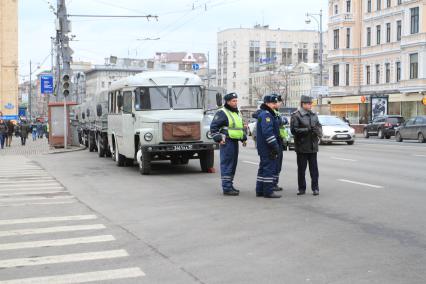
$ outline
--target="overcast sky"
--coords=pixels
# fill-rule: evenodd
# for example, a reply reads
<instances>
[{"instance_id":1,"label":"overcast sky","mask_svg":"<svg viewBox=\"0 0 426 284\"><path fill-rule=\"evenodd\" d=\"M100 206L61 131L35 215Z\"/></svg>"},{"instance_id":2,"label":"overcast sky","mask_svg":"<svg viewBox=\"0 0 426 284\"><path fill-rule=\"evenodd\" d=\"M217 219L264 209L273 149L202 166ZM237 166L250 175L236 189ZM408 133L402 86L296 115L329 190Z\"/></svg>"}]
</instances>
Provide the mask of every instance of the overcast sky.
<instances>
[{"instance_id":1,"label":"overcast sky","mask_svg":"<svg viewBox=\"0 0 426 284\"><path fill-rule=\"evenodd\" d=\"M158 21L142 19L104 19L70 18L72 22L72 34L76 36L76 41L71 42L71 47L74 51L73 57L75 61L88 61L102 64L105 57L112 55L121 57L144 58L152 58L156 51L167 51L210 52L212 66L216 67L216 37L219 30L237 27L251 27L256 24L268 24L271 28L292 29L317 29L316 24L305 25L305 12L318 13L320 9L324 9L324 28L327 23L327 0L264 0L260 1L252 0L158 0L154 1L138 0L67 0L68 14L145 15L159 15ZM29 60L42 69L50 69L50 37L54 35L54 15L49 8L50 1L56 8L56 0L19 0L19 52L20 80L29 73ZM137 41L141 39L158 37L159 41Z\"/></svg>"}]
</instances>

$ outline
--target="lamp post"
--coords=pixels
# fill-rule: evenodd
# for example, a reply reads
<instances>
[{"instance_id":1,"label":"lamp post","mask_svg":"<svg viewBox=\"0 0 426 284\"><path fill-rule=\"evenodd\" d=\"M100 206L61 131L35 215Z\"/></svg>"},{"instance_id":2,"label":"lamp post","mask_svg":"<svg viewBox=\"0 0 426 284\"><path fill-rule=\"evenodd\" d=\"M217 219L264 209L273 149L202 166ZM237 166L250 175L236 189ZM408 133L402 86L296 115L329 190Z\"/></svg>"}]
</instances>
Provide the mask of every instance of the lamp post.
<instances>
[{"instance_id":1,"label":"lamp post","mask_svg":"<svg viewBox=\"0 0 426 284\"><path fill-rule=\"evenodd\" d=\"M319 48L320 70L320 84L322 87L323 83L323 35L322 22L323 12L321 9L319 13L306 13L306 21L305 19L306 24L310 24L312 18L318 25L318 30L320 34L319 36L320 38ZM319 21L318 19L317 17L319 17Z\"/></svg>"}]
</instances>

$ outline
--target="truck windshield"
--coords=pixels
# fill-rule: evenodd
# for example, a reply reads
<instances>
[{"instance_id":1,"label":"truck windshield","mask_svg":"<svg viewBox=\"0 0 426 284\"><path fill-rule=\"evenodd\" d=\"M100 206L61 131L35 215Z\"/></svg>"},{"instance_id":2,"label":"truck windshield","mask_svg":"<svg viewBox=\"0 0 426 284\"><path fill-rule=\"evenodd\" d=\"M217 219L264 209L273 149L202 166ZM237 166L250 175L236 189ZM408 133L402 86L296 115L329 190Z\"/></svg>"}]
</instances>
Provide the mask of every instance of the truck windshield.
<instances>
[{"instance_id":1,"label":"truck windshield","mask_svg":"<svg viewBox=\"0 0 426 284\"><path fill-rule=\"evenodd\" d=\"M202 108L202 95L201 88L197 86L183 86L179 87L172 87L171 90L172 105L173 109L198 109Z\"/></svg>"},{"instance_id":2,"label":"truck windshield","mask_svg":"<svg viewBox=\"0 0 426 284\"><path fill-rule=\"evenodd\" d=\"M170 109L170 105L168 93L168 87L140 87L135 90L135 110L139 111L142 110L165 110Z\"/></svg>"},{"instance_id":3,"label":"truck windshield","mask_svg":"<svg viewBox=\"0 0 426 284\"><path fill-rule=\"evenodd\" d=\"M170 88L166 87L140 87L135 90L135 110L139 111L142 110L158 110L179 109L200 109L203 107L202 102L202 92L200 86L174 86Z\"/></svg>"}]
</instances>

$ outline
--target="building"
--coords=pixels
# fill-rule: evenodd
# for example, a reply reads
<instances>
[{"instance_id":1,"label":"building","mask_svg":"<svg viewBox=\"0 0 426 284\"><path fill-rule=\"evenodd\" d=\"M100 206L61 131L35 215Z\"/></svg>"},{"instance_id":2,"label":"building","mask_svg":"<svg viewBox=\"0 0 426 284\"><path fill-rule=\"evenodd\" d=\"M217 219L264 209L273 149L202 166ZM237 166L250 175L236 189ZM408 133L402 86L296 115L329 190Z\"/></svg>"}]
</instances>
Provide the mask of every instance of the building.
<instances>
[{"instance_id":1,"label":"building","mask_svg":"<svg viewBox=\"0 0 426 284\"><path fill-rule=\"evenodd\" d=\"M154 59L154 65L153 69L156 70L186 71L188 72L195 71L192 64L198 64L197 68L202 69L207 69L208 62L206 55L203 53L178 52L177 52L156 52Z\"/></svg>"},{"instance_id":2,"label":"building","mask_svg":"<svg viewBox=\"0 0 426 284\"><path fill-rule=\"evenodd\" d=\"M319 63L319 34L317 31L303 30L289 30L271 29L267 26L256 25L254 28L238 28L228 29L218 32L217 39L217 56L218 60L217 65L217 85L229 91L237 92L240 96L240 105L244 107L255 106L264 93L259 93L257 84L252 80L260 77L254 73L278 70L280 66L296 65L300 63ZM325 36L324 45L324 50L326 50L327 41Z\"/></svg>"},{"instance_id":3,"label":"building","mask_svg":"<svg viewBox=\"0 0 426 284\"><path fill-rule=\"evenodd\" d=\"M18 1L14 0L2 0L0 3L0 112L4 115L18 115Z\"/></svg>"},{"instance_id":4,"label":"building","mask_svg":"<svg viewBox=\"0 0 426 284\"><path fill-rule=\"evenodd\" d=\"M329 86L330 97L322 101L331 105L331 113L340 116L347 116L352 124L366 123L373 118L372 105L379 101L387 102L386 113L402 115L407 118L418 114L426 114L426 107L421 101L426 95L426 0L329 0L329 43L328 60L330 77Z\"/></svg>"}]
</instances>

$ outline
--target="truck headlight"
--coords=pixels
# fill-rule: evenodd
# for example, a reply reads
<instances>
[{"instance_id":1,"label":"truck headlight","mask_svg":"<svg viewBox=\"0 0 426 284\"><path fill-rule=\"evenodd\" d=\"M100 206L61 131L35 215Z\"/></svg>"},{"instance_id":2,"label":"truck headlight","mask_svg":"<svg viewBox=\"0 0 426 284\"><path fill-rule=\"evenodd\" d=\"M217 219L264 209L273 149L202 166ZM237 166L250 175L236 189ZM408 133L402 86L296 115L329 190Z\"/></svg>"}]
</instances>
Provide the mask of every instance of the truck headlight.
<instances>
[{"instance_id":1,"label":"truck headlight","mask_svg":"<svg viewBox=\"0 0 426 284\"><path fill-rule=\"evenodd\" d=\"M210 131L207 131L206 136L208 139L213 139L213 137Z\"/></svg>"},{"instance_id":2,"label":"truck headlight","mask_svg":"<svg viewBox=\"0 0 426 284\"><path fill-rule=\"evenodd\" d=\"M144 136L145 141L149 142L152 141L153 137L153 134L148 132L148 134L147 132Z\"/></svg>"}]
</instances>

